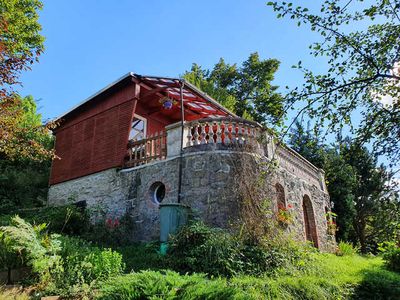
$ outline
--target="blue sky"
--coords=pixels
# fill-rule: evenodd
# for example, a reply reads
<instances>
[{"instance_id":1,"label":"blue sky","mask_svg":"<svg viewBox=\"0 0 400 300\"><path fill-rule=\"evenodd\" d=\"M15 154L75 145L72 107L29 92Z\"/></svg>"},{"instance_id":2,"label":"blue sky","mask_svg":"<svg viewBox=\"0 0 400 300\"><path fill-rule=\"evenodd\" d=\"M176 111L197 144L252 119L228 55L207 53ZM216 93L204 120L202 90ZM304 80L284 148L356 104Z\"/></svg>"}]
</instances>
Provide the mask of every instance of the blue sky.
<instances>
[{"instance_id":1,"label":"blue sky","mask_svg":"<svg viewBox=\"0 0 400 300\"><path fill-rule=\"evenodd\" d=\"M266 7L266 1L225 0L203 1L167 1L157 0L143 1L121 0L117 1L93 0L60 0L54 1L46 0L41 15L42 32L46 39L45 45L46 49L39 62L33 66L32 71L24 73L21 79L24 86L20 89L22 95L32 94L39 101L40 111L45 118L54 118L116 79L130 71L141 74L175 76L179 76L195 62L204 67L211 67L223 56L228 63L240 63L248 57L250 53L257 51L262 58L275 58L281 61L281 66L276 76L275 84L283 87L287 85L293 86L302 84L302 74L290 67L300 60L315 68L320 63L309 56L308 45L317 38L305 27L297 27L293 21L278 19L270 7Z\"/></svg>"}]
</instances>

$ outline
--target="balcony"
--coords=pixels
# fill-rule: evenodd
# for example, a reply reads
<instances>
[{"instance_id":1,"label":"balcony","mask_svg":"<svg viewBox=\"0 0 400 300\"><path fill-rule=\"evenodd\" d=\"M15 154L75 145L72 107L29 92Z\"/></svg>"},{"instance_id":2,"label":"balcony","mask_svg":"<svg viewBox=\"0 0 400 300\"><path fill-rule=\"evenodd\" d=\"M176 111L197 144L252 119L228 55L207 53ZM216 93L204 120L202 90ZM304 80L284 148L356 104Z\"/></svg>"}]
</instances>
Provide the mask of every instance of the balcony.
<instances>
[{"instance_id":1,"label":"balcony","mask_svg":"<svg viewBox=\"0 0 400 300\"><path fill-rule=\"evenodd\" d=\"M276 143L270 134L258 123L238 118L226 117L218 118L206 118L194 121L184 123L183 132L183 149L184 153L192 152L211 151L243 151L257 154L263 157L277 160L280 167L299 177L322 190L326 191L324 179L324 172L313 165L295 151L281 144ZM124 168L134 167L157 161L179 156L181 152L181 136L182 132L181 123L179 122L167 126L165 130L140 141L130 141L128 145L128 150L125 159Z\"/></svg>"},{"instance_id":2,"label":"balcony","mask_svg":"<svg viewBox=\"0 0 400 300\"><path fill-rule=\"evenodd\" d=\"M184 123L183 134L183 145L184 151L208 151L218 149L222 149L227 150L235 148L245 149L251 151L260 148L258 141L262 133L262 128L258 123L237 118L206 118L198 120ZM125 158L124 168L139 166L151 162L179 155L181 151L181 135L182 131L180 122L167 126L165 131L157 133L139 141L129 141L127 154Z\"/></svg>"}]
</instances>

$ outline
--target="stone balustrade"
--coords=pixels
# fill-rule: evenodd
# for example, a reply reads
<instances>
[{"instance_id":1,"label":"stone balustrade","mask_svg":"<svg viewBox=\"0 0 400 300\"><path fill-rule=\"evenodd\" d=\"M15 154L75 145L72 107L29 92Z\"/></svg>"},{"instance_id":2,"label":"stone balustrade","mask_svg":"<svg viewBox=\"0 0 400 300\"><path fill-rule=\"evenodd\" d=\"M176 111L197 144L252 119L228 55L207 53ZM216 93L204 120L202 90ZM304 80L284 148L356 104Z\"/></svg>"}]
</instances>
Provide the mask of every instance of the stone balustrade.
<instances>
[{"instance_id":1,"label":"stone balustrade","mask_svg":"<svg viewBox=\"0 0 400 300\"><path fill-rule=\"evenodd\" d=\"M184 145L187 147L206 144L218 144L244 146L257 146L259 138L262 132L262 128L258 123L238 118L206 118L186 123L185 126L187 128Z\"/></svg>"},{"instance_id":2,"label":"stone balustrade","mask_svg":"<svg viewBox=\"0 0 400 300\"><path fill-rule=\"evenodd\" d=\"M317 168L295 151L286 146L277 144L270 133L263 129L261 125L256 122L246 120L239 118L224 117L226 118L206 118L194 121L184 123L183 131L180 122L170 125L166 127L166 139L165 143L166 147L159 147L162 151L152 153L148 151L149 155L142 155L140 151L132 151L132 145L129 149L129 159L125 167L135 166L155 160L175 157L181 154L181 136L183 133L183 142L182 146L184 151L188 152L221 150L244 151L256 153L269 159L276 159L280 167L301 178L311 185L317 186L321 190L326 191L324 175L323 170ZM139 157L140 161L136 158L137 154L144 157ZM161 134L162 138L165 139L165 135Z\"/></svg>"}]
</instances>

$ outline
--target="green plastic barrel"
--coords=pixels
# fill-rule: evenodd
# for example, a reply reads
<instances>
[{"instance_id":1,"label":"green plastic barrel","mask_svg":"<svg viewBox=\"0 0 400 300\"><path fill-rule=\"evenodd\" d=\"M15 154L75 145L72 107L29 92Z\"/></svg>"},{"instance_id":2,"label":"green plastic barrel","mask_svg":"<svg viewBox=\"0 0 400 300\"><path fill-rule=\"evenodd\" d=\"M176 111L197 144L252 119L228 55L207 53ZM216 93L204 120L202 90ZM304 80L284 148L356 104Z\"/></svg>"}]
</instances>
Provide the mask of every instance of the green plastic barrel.
<instances>
[{"instance_id":1,"label":"green plastic barrel","mask_svg":"<svg viewBox=\"0 0 400 300\"><path fill-rule=\"evenodd\" d=\"M160 207L160 240L163 244L163 242L167 242L169 235L177 233L178 230L187 223L189 211L189 206L183 204L175 203L170 203L168 204L160 204L159 209Z\"/></svg>"}]
</instances>

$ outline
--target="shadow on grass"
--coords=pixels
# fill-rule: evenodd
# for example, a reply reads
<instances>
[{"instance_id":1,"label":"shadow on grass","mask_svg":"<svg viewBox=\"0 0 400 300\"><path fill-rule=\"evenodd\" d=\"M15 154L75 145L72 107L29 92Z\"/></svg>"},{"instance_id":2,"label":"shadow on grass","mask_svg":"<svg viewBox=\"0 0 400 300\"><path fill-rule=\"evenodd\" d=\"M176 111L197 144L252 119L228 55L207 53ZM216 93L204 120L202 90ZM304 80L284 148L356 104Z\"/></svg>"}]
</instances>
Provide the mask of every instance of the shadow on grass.
<instances>
[{"instance_id":1,"label":"shadow on grass","mask_svg":"<svg viewBox=\"0 0 400 300\"><path fill-rule=\"evenodd\" d=\"M359 286L355 290L352 299L357 300L381 300L400 300L400 274L393 273L384 269L377 269L375 270L369 270L363 271L363 279Z\"/></svg>"}]
</instances>

